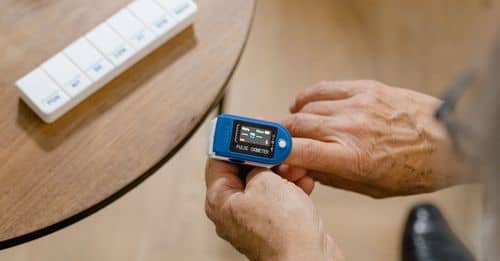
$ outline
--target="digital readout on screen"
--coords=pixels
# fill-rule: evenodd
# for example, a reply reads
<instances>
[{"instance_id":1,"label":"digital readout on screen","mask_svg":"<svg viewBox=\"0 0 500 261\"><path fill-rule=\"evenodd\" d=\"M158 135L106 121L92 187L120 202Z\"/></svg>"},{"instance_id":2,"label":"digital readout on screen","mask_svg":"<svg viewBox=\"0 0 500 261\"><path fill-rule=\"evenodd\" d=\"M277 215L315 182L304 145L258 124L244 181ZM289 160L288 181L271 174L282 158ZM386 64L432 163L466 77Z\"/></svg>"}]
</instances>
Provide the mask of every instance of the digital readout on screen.
<instances>
[{"instance_id":1,"label":"digital readout on screen","mask_svg":"<svg viewBox=\"0 0 500 261\"><path fill-rule=\"evenodd\" d=\"M255 127L242 125L240 129L239 136L239 142L252 144L257 145L266 146L266 147L270 146L271 138L271 131L266 129L257 128Z\"/></svg>"},{"instance_id":2,"label":"digital readout on screen","mask_svg":"<svg viewBox=\"0 0 500 261\"><path fill-rule=\"evenodd\" d=\"M247 123L239 121L235 121L233 129L233 140L231 144L231 150L248 154L267 157L272 158L274 154L274 146L276 135L277 129L273 127Z\"/></svg>"}]
</instances>

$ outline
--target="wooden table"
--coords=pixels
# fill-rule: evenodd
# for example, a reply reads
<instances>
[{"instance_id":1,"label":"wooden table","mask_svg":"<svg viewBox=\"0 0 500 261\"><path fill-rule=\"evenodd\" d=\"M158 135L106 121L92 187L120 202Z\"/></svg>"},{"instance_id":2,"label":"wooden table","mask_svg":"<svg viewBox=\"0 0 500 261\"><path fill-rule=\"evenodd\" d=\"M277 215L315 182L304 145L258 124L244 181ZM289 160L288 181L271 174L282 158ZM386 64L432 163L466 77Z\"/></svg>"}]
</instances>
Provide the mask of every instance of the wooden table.
<instances>
[{"instance_id":1,"label":"wooden table","mask_svg":"<svg viewBox=\"0 0 500 261\"><path fill-rule=\"evenodd\" d=\"M46 125L21 101L15 91L14 84L16 80L127 4L130 0L57 1L8 0L0 2L0 101L0 111L0 250L49 234L82 219L111 203L143 181L170 158L190 136L223 95L224 88L233 73L246 42L254 11L255 0L197 0L200 9L194 25L147 57L53 124Z\"/></svg>"}]
</instances>

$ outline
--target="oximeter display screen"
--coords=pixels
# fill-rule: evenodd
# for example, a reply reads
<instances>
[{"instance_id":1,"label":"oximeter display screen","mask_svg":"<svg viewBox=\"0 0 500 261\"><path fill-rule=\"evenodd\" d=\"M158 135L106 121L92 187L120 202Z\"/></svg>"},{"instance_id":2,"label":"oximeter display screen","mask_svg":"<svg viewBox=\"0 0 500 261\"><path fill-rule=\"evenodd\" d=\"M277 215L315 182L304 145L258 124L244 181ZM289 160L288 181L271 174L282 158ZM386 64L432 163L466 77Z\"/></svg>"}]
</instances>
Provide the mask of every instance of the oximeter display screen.
<instances>
[{"instance_id":1,"label":"oximeter display screen","mask_svg":"<svg viewBox=\"0 0 500 261\"><path fill-rule=\"evenodd\" d=\"M274 146L276 138L277 128L270 126L259 125L240 121L234 121L233 132L231 146L231 150L237 152L253 155L266 157L271 158L274 156Z\"/></svg>"}]
</instances>

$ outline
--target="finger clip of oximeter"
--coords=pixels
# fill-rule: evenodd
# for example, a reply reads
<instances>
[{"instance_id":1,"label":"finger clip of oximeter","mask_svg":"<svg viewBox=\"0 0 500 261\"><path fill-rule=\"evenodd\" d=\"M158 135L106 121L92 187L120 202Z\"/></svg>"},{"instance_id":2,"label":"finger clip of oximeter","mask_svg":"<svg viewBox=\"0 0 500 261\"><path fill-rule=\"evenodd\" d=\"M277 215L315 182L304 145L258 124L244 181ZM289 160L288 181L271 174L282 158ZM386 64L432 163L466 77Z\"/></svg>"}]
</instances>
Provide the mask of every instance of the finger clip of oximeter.
<instances>
[{"instance_id":1,"label":"finger clip of oximeter","mask_svg":"<svg viewBox=\"0 0 500 261\"><path fill-rule=\"evenodd\" d=\"M268 168L281 164L290 154L292 147L292 139L290 134L286 128L279 124L261 120L226 114L222 114L213 120L210 128L208 153L209 157L230 162Z\"/></svg>"}]
</instances>

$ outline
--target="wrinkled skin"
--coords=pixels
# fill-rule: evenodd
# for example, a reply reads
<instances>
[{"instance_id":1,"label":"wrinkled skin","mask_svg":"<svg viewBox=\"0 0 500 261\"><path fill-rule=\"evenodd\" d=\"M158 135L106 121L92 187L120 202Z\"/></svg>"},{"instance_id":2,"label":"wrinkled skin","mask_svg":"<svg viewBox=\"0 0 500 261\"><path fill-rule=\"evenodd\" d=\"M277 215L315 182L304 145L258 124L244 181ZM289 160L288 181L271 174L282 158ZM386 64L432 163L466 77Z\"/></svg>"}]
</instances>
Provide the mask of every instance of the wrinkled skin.
<instances>
[{"instance_id":1,"label":"wrinkled skin","mask_svg":"<svg viewBox=\"0 0 500 261\"><path fill-rule=\"evenodd\" d=\"M249 174L245 183L239 178L240 170L237 166L209 159L206 171L207 188L206 213L215 224L219 236L228 241L251 260L344 260L333 240L323 230L321 222L311 201L307 195L314 189L314 179L329 186L357 192L378 198L429 192L459 183L475 181L477 177L473 171L469 171L453 156L452 147L445 130L434 118L434 112L440 103L438 99L411 91L387 86L373 81L353 81L349 82L323 82L301 92L291 107L292 115L282 121L294 137L293 150L286 163L274 169L278 175L268 170L256 169Z\"/></svg>"},{"instance_id":2,"label":"wrinkled skin","mask_svg":"<svg viewBox=\"0 0 500 261\"><path fill-rule=\"evenodd\" d=\"M206 214L214 222L218 235L229 242L237 249L251 260L263 261L268 260L343 260L332 238L323 231L322 223L316 212L312 202L306 193L296 185L268 170L256 169L249 173L245 183L239 178L240 170L236 165L214 160L208 160L206 170L207 193L206 200ZM301 181L303 186L308 181ZM304 187L312 188L309 184Z\"/></svg>"},{"instance_id":3,"label":"wrinkled skin","mask_svg":"<svg viewBox=\"0 0 500 261\"><path fill-rule=\"evenodd\" d=\"M327 185L361 193L378 198L430 192L458 183L471 181L458 160L453 158L452 148L445 129L433 118L434 114L441 101L430 96L408 90L392 87L373 81L351 81L347 82L323 82L305 90L299 94L290 109L293 114L282 122L295 138L293 152L287 161L290 165L306 169L309 176Z\"/></svg>"}]
</instances>

